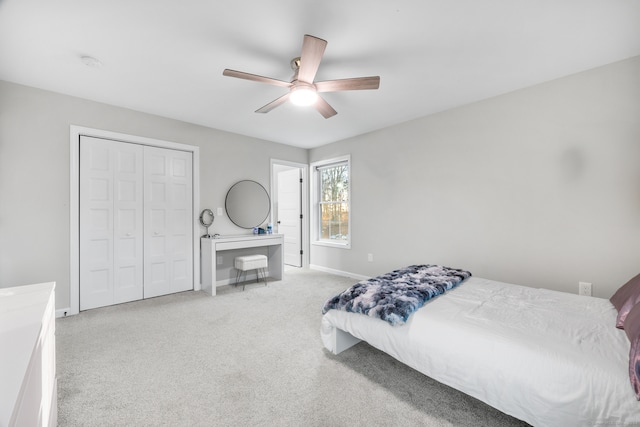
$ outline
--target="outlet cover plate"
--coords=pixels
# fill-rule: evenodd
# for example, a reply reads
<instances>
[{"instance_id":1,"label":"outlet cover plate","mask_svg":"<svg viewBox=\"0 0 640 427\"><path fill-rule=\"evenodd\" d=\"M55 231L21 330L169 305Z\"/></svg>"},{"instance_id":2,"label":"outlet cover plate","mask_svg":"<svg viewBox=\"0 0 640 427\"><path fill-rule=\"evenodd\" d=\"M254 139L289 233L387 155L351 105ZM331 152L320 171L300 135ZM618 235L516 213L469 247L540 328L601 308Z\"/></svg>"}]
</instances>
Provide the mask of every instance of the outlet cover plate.
<instances>
[{"instance_id":1,"label":"outlet cover plate","mask_svg":"<svg viewBox=\"0 0 640 427\"><path fill-rule=\"evenodd\" d=\"M587 296L591 296L592 294L592 283L586 282L579 282L579 295Z\"/></svg>"}]
</instances>

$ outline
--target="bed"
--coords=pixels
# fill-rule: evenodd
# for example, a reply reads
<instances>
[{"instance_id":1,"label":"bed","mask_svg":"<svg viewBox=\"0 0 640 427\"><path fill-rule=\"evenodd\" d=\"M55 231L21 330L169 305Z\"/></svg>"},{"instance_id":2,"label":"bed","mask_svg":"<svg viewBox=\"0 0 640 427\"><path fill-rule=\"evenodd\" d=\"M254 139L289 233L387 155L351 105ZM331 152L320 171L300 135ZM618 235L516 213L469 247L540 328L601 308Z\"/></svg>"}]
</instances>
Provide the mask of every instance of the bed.
<instances>
[{"instance_id":1,"label":"bed","mask_svg":"<svg viewBox=\"0 0 640 427\"><path fill-rule=\"evenodd\" d=\"M617 311L609 300L521 286L474 277L470 277L442 294L427 301L401 324L393 326L390 322L369 315L328 308L321 321L321 336L325 347L336 355L362 340L431 378L466 393L510 415L536 426L601 426L640 425L640 405L630 384L629 367L630 342L624 330L615 328Z\"/></svg>"}]
</instances>

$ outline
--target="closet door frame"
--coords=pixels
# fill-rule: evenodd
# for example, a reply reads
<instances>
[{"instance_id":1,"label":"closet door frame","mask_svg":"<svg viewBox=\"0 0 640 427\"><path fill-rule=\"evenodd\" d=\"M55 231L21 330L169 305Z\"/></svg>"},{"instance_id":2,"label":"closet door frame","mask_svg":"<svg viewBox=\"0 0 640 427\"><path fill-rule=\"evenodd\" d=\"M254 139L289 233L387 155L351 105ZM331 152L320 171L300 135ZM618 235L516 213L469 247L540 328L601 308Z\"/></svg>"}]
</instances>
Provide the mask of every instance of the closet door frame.
<instances>
[{"instance_id":1,"label":"closet door frame","mask_svg":"<svg viewBox=\"0 0 640 427\"><path fill-rule=\"evenodd\" d=\"M70 232L70 299L68 308L57 310L57 316L79 314L80 302L79 298L80 290L80 235L79 231L80 223L79 209L80 201L79 183L80 175L80 136L86 136L107 139L128 143L133 143L148 146L192 152L193 195L192 200L193 207L192 214L193 246L193 289L196 291L201 289L200 271L200 230L198 226L198 216L200 211L199 168L199 147L190 145L96 129L79 126L70 125Z\"/></svg>"}]
</instances>

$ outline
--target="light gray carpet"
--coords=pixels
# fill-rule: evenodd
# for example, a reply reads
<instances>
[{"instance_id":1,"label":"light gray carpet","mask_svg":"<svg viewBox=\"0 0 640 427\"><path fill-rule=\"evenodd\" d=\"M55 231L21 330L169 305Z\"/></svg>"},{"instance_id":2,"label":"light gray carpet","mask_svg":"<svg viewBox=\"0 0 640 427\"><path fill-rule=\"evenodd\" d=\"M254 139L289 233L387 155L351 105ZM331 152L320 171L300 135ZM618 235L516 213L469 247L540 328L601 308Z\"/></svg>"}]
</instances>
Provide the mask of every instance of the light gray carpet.
<instances>
[{"instance_id":1,"label":"light gray carpet","mask_svg":"<svg viewBox=\"0 0 640 427\"><path fill-rule=\"evenodd\" d=\"M325 351L319 336L321 308L326 299L353 284L355 280L302 269L286 269L284 280L265 285L252 283L244 290L226 287L213 298L201 292L188 292L83 312L78 315L56 320L59 426L391 426L521 426L525 424L415 371L365 343L361 343L337 356Z\"/></svg>"}]
</instances>

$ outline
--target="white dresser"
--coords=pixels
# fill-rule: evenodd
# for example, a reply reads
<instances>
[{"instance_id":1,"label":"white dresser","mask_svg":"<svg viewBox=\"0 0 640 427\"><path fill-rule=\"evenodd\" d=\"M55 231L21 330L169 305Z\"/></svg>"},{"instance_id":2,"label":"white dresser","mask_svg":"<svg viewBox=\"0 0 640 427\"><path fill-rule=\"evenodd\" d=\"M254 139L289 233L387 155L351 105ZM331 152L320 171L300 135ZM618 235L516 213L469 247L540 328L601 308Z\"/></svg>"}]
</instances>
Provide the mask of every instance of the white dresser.
<instances>
[{"instance_id":1,"label":"white dresser","mask_svg":"<svg viewBox=\"0 0 640 427\"><path fill-rule=\"evenodd\" d=\"M57 391L55 345L55 282L0 289L0 427L39 426L57 426Z\"/></svg>"}]
</instances>

